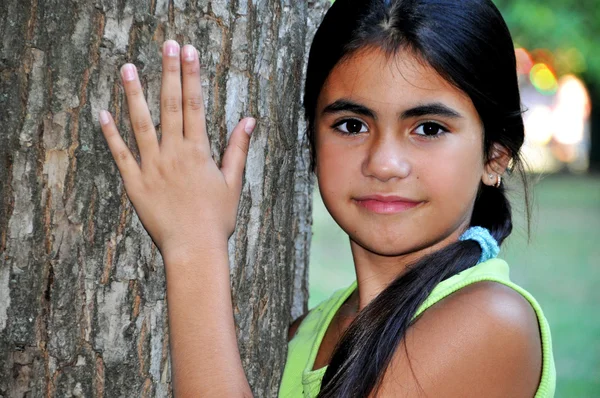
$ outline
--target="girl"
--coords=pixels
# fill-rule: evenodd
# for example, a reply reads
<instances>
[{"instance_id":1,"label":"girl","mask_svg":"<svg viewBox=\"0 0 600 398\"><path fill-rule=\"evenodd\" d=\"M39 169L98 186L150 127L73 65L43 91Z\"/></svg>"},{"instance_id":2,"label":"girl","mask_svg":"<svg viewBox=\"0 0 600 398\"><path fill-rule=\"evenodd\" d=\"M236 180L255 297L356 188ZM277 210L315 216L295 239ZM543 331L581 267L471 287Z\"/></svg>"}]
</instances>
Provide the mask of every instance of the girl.
<instances>
[{"instance_id":1,"label":"girl","mask_svg":"<svg viewBox=\"0 0 600 398\"><path fill-rule=\"evenodd\" d=\"M313 41L309 57L304 102L314 168L325 207L349 236L357 279L349 288L341 290L291 325L288 357L280 389L280 397L456 396L465 397L552 397L554 392L555 376L549 327L535 298L509 280L507 263L495 257L512 228L511 213L502 178L509 166L523 174L519 154L524 137L513 44L507 28L496 7L488 0L337 0L328 12ZM165 259L174 390L178 396L251 396L236 344L230 298L227 241L234 229L246 155L255 119L244 118L233 131L220 171L211 158L207 139L196 49L169 41L164 44L161 121L164 135L159 145L133 64L123 65L122 72L132 123L143 162L140 168L120 136L110 115L102 110L100 117L103 131L137 213ZM197 292L194 280L211 280Z\"/></svg>"}]
</instances>

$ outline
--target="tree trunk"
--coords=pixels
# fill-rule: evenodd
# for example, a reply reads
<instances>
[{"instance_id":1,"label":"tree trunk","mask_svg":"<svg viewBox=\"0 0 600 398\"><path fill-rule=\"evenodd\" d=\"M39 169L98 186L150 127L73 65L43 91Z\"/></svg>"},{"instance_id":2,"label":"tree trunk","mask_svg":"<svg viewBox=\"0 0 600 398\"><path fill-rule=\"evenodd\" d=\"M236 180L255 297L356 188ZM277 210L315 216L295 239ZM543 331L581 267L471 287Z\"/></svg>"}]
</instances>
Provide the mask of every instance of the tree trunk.
<instances>
[{"instance_id":1,"label":"tree trunk","mask_svg":"<svg viewBox=\"0 0 600 398\"><path fill-rule=\"evenodd\" d=\"M156 126L159 122L161 43L168 38L196 45L200 53L212 151L218 162L226 144L227 136L241 117L252 114L259 122L251 143L236 232L230 241L232 290L239 343L247 375L256 397L276 396L286 354L286 334L289 321L306 310L308 249L311 235L311 180L301 114L301 90L307 45L328 1L266 0L10 0L0 2L0 309L0 397L160 397L171 396L164 270L162 260L132 208L96 119L99 109L110 109L132 151L137 154L118 70L124 62L133 62L138 68Z\"/></svg>"},{"instance_id":2,"label":"tree trunk","mask_svg":"<svg viewBox=\"0 0 600 398\"><path fill-rule=\"evenodd\" d=\"M584 74L583 78L587 86L591 102L590 125L590 150L589 154L590 158L590 171L596 173L600 173L600 77L592 76L588 74Z\"/></svg>"}]
</instances>

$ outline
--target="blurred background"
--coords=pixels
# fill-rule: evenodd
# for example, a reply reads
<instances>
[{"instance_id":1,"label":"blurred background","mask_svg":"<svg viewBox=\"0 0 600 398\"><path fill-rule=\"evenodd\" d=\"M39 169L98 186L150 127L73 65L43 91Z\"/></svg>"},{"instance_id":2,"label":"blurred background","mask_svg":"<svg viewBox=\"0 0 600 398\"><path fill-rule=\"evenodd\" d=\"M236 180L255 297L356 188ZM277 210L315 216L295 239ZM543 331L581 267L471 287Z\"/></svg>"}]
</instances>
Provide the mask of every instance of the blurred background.
<instances>
[{"instance_id":1,"label":"blurred background","mask_svg":"<svg viewBox=\"0 0 600 398\"><path fill-rule=\"evenodd\" d=\"M551 327L557 372L557 397L600 397L600 62L600 0L495 0L514 37L523 105L525 109L526 142L523 149L524 156L529 165L533 210L529 243L524 218L524 199L517 180L508 186L514 208L515 230L503 246L501 255L511 266L511 278L534 295L542 307ZM310 290L309 309L327 298L337 289L348 286L355 278L354 269L347 236L330 217L315 188L313 233L309 276Z\"/></svg>"}]
</instances>

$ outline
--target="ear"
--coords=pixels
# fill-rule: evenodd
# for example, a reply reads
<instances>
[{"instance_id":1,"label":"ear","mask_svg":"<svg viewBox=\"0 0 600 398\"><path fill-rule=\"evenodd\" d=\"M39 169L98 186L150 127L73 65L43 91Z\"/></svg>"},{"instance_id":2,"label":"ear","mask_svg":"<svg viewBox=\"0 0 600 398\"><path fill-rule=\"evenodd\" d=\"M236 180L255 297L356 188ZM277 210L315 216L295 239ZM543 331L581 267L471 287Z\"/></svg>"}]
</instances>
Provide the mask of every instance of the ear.
<instances>
[{"instance_id":1,"label":"ear","mask_svg":"<svg viewBox=\"0 0 600 398\"><path fill-rule=\"evenodd\" d=\"M484 167L484 172L482 176L482 182L487 185L494 186L497 182L499 177L501 177L507 170L511 157L508 150L503 146L497 143L493 143L491 153Z\"/></svg>"}]
</instances>

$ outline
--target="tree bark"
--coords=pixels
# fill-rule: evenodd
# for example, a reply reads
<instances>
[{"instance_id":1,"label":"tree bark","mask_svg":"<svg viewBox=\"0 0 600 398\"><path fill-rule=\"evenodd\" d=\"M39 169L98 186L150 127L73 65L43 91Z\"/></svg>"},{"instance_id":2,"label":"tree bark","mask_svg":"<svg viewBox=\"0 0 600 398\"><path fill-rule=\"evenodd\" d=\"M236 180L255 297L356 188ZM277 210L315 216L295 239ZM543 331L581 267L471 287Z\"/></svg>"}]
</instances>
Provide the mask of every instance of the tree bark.
<instances>
[{"instance_id":1,"label":"tree bark","mask_svg":"<svg viewBox=\"0 0 600 398\"><path fill-rule=\"evenodd\" d=\"M144 230L131 205L97 122L98 110L110 109L124 137L137 156L118 70L127 61L137 65L155 124L159 126L161 44L168 38L195 45L200 53L210 139L214 158L219 162L229 134L241 116L255 116L259 122L251 142L236 231L229 243L235 318L243 364L256 397L276 396L287 350L286 335L289 322L306 310L308 253L311 234L311 201L312 185L301 110L301 89L308 44L328 1L264 0L12 0L0 2L0 318L0 397L160 397L171 396L164 270L161 256Z\"/></svg>"}]
</instances>

